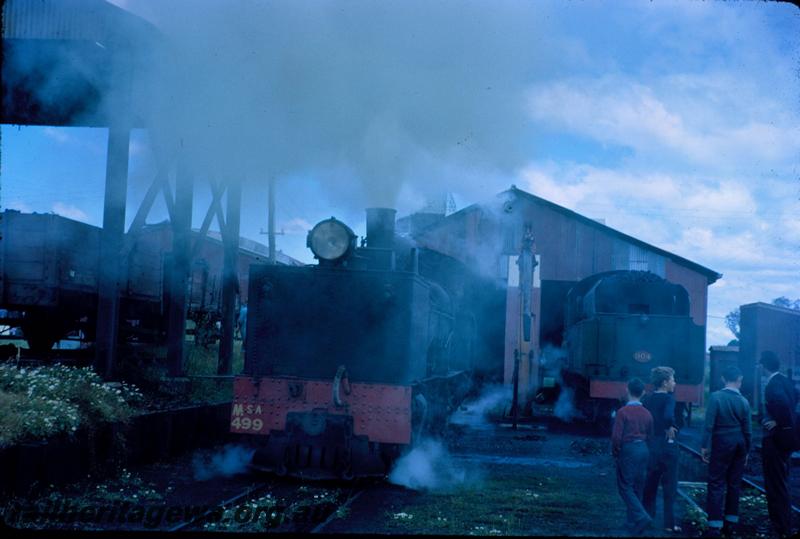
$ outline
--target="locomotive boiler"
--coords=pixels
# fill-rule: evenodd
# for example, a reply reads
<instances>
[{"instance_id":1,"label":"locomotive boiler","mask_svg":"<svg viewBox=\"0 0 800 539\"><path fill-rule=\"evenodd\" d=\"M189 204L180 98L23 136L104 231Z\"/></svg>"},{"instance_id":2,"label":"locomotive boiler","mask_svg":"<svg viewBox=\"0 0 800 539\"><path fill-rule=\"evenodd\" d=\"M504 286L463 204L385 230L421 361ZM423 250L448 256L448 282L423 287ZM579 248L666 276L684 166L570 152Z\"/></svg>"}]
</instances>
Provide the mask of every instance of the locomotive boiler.
<instances>
[{"instance_id":1,"label":"locomotive boiler","mask_svg":"<svg viewBox=\"0 0 800 539\"><path fill-rule=\"evenodd\" d=\"M688 293L683 286L671 283L650 272L625 270L596 274L578 283L568 292L565 319L565 340L567 359L562 371L563 383L574 390L576 399L585 414L594 419L607 418L625 394L625 385L630 378L638 377L647 383L652 367L669 366L675 370L675 397L679 406L699 401L702 394L705 336L703 327L695 324L690 315Z\"/></svg>"},{"instance_id":2,"label":"locomotive boiler","mask_svg":"<svg viewBox=\"0 0 800 539\"><path fill-rule=\"evenodd\" d=\"M320 263L304 267L251 266L246 351L243 375L235 377L231 432L254 435L257 447L252 466L282 475L322 478L386 475L393 461L414 441L441 428L469 390L480 349L478 326L482 326L480 285L460 263L442 254L414 247L409 240L394 236L394 209L373 208L367 210L367 236L358 247L353 230L334 218L322 221L309 232L307 243Z\"/></svg>"}]
</instances>

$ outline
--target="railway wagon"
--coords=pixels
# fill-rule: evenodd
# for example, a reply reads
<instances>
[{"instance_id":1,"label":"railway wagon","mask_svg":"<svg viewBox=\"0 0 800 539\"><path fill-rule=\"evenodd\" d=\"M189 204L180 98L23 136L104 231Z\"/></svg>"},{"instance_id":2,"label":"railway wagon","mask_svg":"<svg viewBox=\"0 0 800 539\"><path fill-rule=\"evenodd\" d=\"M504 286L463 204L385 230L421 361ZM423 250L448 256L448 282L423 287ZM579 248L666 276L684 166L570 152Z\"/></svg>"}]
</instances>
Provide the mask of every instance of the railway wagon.
<instances>
[{"instance_id":1,"label":"railway wagon","mask_svg":"<svg viewBox=\"0 0 800 539\"><path fill-rule=\"evenodd\" d=\"M394 242L394 209L368 209L366 243L356 248L354 233L343 223L332 218L315 225L307 240L320 264L301 268L251 265L245 372L235 379L231 432L255 435L256 450L253 466L282 475L320 478L386 475L393 461L417 439L441 428L471 387L473 373L481 353L480 336L484 321L480 284L471 280L469 270L446 256Z\"/></svg>"},{"instance_id":2,"label":"railway wagon","mask_svg":"<svg viewBox=\"0 0 800 539\"><path fill-rule=\"evenodd\" d=\"M44 353L70 332L81 331L85 341L93 342L96 322L100 228L53 214L24 213L7 209L0 216L0 307L7 313L1 324L21 328L30 348L37 353ZM123 248L124 262L120 264L120 307L121 335L136 340L158 340L164 332L163 321L167 300L164 277L168 268L172 237L170 224L146 225L136 236L126 236ZM188 317L213 324L220 316L222 261L222 241L208 236L198 244L198 233L193 235L193 253L190 278L187 285ZM239 272L241 301L246 301L247 273L250 264L265 261L267 256L251 248L239 248ZM282 263L297 263L284 255Z\"/></svg>"},{"instance_id":3,"label":"railway wagon","mask_svg":"<svg viewBox=\"0 0 800 539\"><path fill-rule=\"evenodd\" d=\"M51 214L28 214L6 209L2 214L0 222L2 238L0 253L0 300L3 308L10 312L6 324L20 326L32 349L38 351L48 350L66 332L73 329L89 329L84 323L96 308L96 294L98 279L96 266L99 254L100 228Z\"/></svg>"},{"instance_id":4,"label":"railway wagon","mask_svg":"<svg viewBox=\"0 0 800 539\"><path fill-rule=\"evenodd\" d=\"M568 292L565 318L567 361L562 374L565 384L574 388L577 401L585 414L595 419L607 419L625 393L626 382L634 376L648 382L652 367L669 366L675 369L675 398L680 407L700 401L703 389L705 332L703 327L696 325L691 318L688 293L683 286L671 283L651 272L622 270L597 274L581 281Z\"/></svg>"}]
</instances>

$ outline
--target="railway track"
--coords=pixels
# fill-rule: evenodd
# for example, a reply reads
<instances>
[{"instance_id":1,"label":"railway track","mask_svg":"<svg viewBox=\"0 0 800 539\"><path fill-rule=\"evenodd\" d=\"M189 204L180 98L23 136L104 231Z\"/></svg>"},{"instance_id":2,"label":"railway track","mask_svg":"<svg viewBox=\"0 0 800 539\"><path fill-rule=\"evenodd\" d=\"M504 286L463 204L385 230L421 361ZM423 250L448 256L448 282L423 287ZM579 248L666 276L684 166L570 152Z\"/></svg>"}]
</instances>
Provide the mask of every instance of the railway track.
<instances>
[{"instance_id":1,"label":"railway track","mask_svg":"<svg viewBox=\"0 0 800 539\"><path fill-rule=\"evenodd\" d=\"M767 494L760 478L749 476L744 476L742 480L743 484L758 491L763 494ZM702 455L698 450L682 442L678 442L678 447L685 452L702 461ZM679 482L678 494L686 500L692 505L704 513L705 513L686 493L681 490L680 485L682 483L685 485L692 485L689 482ZM791 507L795 514L800 514L800 509L793 503Z\"/></svg>"},{"instance_id":2,"label":"railway track","mask_svg":"<svg viewBox=\"0 0 800 539\"><path fill-rule=\"evenodd\" d=\"M266 483L262 483L247 488L233 496L219 503L217 507L224 509L228 509L259 494L270 486ZM216 507L206 511L197 517L189 521L180 523L167 530L173 532L183 531L191 529L211 519L212 515L216 511Z\"/></svg>"},{"instance_id":3,"label":"railway track","mask_svg":"<svg viewBox=\"0 0 800 539\"><path fill-rule=\"evenodd\" d=\"M280 514L272 513L276 517L273 525L260 522L258 515L244 528L239 528L235 531L261 531L270 530L282 533L286 532L304 534L321 532L359 497L366 491L365 487L349 489L344 496L336 496L336 501L313 505L308 505L309 500L318 498L311 493L306 493L308 486L301 484L263 482L245 488L236 494L218 503L192 520L180 523L169 529L170 532L176 532L202 529L207 522L220 522L220 511L238 512L238 508L251 504L267 493L275 499L279 498L288 500L285 506L277 506L273 509ZM223 524L233 521L229 516L221 519Z\"/></svg>"}]
</instances>

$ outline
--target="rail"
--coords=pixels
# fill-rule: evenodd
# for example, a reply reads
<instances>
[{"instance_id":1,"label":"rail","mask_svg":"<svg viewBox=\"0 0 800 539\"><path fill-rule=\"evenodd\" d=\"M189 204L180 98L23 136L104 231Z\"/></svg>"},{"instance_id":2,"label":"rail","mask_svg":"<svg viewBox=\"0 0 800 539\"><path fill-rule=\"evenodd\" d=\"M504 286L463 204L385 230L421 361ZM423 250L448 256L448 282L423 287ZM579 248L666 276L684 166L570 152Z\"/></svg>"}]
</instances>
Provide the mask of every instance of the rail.
<instances>
[{"instance_id":1,"label":"rail","mask_svg":"<svg viewBox=\"0 0 800 539\"><path fill-rule=\"evenodd\" d=\"M274 484L267 482L262 482L246 488L237 494L215 505L203 513L189 521L180 523L169 529L170 532L187 531L209 520L213 516L218 517L219 509L227 510L258 495L265 490L273 488ZM359 496L365 492L364 487L349 493L344 501L334 506L321 522L295 522L290 530L282 530L293 533L304 534L308 533L313 534L321 533L323 529L339 516L338 512L342 509L348 508ZM290 491L296 491L293 486ZM296 487L302 487L299 483Z\"/></svg>"},{"instance_id":2,"label":"rail","mask_svg":"<svg viewBox=\"0 0 800 539\"><path fill-rule=\"evenodd\" d=\"M742 482L751 487L766 495L765 488L759 484L752 478L743 475ZM678 442L678 446L683 450L702 460L702 454L695 449L681 442ZM800 509L792 503L791 507L794 513L800 514ZM685 493L679 492L682 497L688 499L688 497ZM687 486L687 482L679 482L683 484ZM697 505L693 502L691 503L697 507Z\"/></svg>"},{"instance_id":3,"label":"rail","mask_svg":"<svg viewBox=\"0 0 800 539\"><path fill-rule=\"evenodd\" d=\"M184 531L202 522L210 517L217 509L219 507L226 509L241 501L254 495L268 486L266 483L261 483L247 488L238 494L222 502L212 509L187 522L183 522L169 529L170 532Z\"/></svg>"}]
</instances>

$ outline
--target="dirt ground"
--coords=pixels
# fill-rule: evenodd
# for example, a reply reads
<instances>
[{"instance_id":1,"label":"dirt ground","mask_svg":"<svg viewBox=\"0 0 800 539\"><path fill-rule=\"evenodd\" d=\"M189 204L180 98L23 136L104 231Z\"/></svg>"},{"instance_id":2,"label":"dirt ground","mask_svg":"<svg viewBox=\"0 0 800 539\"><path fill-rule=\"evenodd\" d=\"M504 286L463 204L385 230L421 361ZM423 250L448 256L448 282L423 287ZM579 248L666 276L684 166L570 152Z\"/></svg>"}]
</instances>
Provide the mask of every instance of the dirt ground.
<instances>
[{"instance_id":1,"label":"dirt ground","mask_svg":"<svg viewBox=\"0 0 800 539\"><path fill-rule=\"evenodd\" d=\"M276 532L298 529L292 523L307 512L323 515L302 529L310 529L325 520L319 531L336 534L376 534L572 536L625 536L625 510L616 490L614 462L610 455L608 437L589 433L577 426L523 424L515 431L510 426L477 420L466 412L457 414L442 441L425 441L397 466L391 481L340 485L304 484L290 480L278 481L245 473L197 478L195 459L209 456L211 451L202 451L165 463L142 467L98 482L91 480L62 489L43 489L39 503L55 498L67 498L79 505L108 506L128 502L149 507L216 504L250 485L262 483L264 487L257 495L226 510L218 523L199 527L221 531ZM32 528L80 529L169 530L169 519L148 525L147 518L132 522L130 518L125 522L82 522L69 525L31 524ZM700 535L699 517L684 499L677 498L676 515L688 538ZM651 537L677 536L664 532L660 501L654 526L644 534ZM236 518L253 513L267 507L269 514L240 523ZM742 509L763 515L763 508L754 503ZM347 507L339 506L353 491L359 494ZM702 489L695 489L697 501L702 504ZM217 447L216 455L226 453Z\"/></svg>"}]
</instances>

